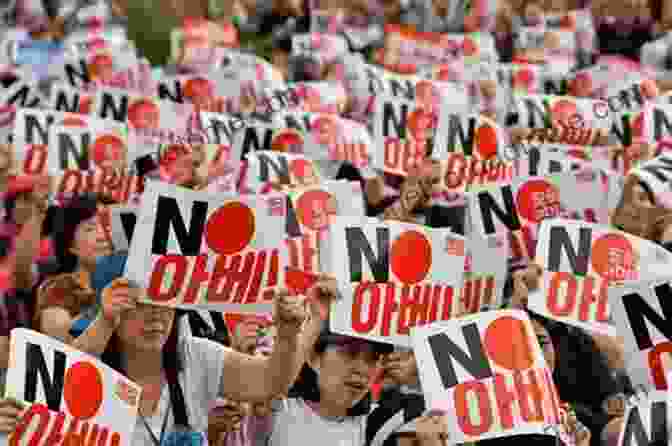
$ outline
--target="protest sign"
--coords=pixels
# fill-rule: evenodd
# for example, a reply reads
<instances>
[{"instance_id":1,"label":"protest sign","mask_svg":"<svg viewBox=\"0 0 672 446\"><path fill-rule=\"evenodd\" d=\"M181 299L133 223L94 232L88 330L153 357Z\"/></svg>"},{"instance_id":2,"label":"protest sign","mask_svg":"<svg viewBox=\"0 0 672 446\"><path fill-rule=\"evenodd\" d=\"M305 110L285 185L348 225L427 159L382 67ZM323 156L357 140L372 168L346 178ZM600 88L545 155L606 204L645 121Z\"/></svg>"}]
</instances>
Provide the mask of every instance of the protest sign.
<instances>
[{"instance_id":1,"label":"protest sign","mask_svg":"<svg viewBox=\"0 0 672 446\"><path fill-rule=\"evenodd\" d=\"M450 153L447 158L439 162L440 170L440 180L438 184L435 188L435 193L446 200L451 196L457 193L463 193L470 190L475 186L484 186L510 182L515 178L516 170L515 164L505 162L495 157L487 160L480 159L474 156L469 157L459 153Z\"/></svg>"},{"instance_id":2,"label":"protest sign","mask_svg":"<svg viewBox=\"0 0 672 446\"><path fill-rule=\"evenodd\" d=\"M537 234L538 226L544 219L562 216L574 219L583 219L594 222L607 221L606 196L602 188L601 177L593 171L567 172L541 177L517 178L508 185L485 188L469 193L469 205L472 230L486 236L507 230L511 235L511 245L510 260L517 262L525 262L533 258Z\"/></svg>"},{"instance_id":3,"label":"protest sign","mask_svg":"<svg viewBox=\"0 0 672 446\"><path fill-rule=\"evenodd\" d=\"M662 266L665 262L672 260L672 255L658 245L612 228L585 222L560 219L550 219L542 222L539 232L536 261L543 270L541 289L529 297L528 307L541 315L589 330L594 330L609 334L615 334L610 311L608 292L610 286L623 281L639 280L647 276L652 268L657 264Z\"/></svg>"},{"instance_id":4,"label":"protest sign","mask_svg":"<svg viewBox=\"0 0 672 446\"><path fill-rule=\"evenodd\" d=\"M606 101L564 96L540 95L519 95L514 98L514 104L518 117L518 126L526 128L547 128L557 123L561 123L575 127L581 128L602 129L607 131L611 128L612 116Z\"/></svg>"},{"instance_id":5,"label":"protest sign","mask_svg":"<svg viewBox=\"0 0 672 446\"><path fill-rule=\"evenodd\" d=\"M376 98L375 106L373 132L374 146L373 167L380 169L384 172L392 175L407 176L410 169L418 165L433 152L437 136L436 132L440 115L438 109L432 110L420 106L413 101L380 96Z\"/></svg>"},{"instance_id":6,"label":"protest sign","mask_svg":"<svg viewBox=\"0 0 672 446\"><path fill-rule=\"evenodd\" d=\"M560 425L559 401L551 372L548 368L529 318L523 311L504 310L481 313L437 324L412 328L412 342L427 409L444 411L450 441L459 444L491 438L525 434L548 434L548 428Z\"/></svg>"},{"instance_id":7,"label":"protest sign","mask_svg":"<svg viewBox=\"0 0 672 446\"><path fill-rule=\"evenodd\" d=\"M315 113L310 115L310 134L309 143L304 148L304 153L315 160L326 160L347 162L358 168L365 168L370 166L374 146L373 141L366 126L357 122L345 119L333 114Z\"/></svg>"},{"instance_id":8,"label":"protest sign","mask_svg":"<svg viewBox=\"0 0 672 446\"><path fill-rule=\"evenodd\" d=\"M122 123L127 123L134 145L152 147L158 144L172 144L188 140L190 120L194 109L192 104L176 104L170 101L160 100L152 96L145 96L125 90L106 87L97 90L93 101L92 112L96 118L113 120Z\"/></svg>"},{"instance_id":9,"label":"protest sign","mask_svg":"<svg viewBox=\"0 0 672 446\"><path fill-rule=\"evenodd\" d=\"M128 251L137 221L138 210L137 206L130 206L116 205L109 207L110 231L110 237L114 251Z\"/></svg>"},{"instance_id":10,"label":"protest sign","mask_svg":"<svg viewBox=\"0 0 672 446\"><path fill-rule=\"evenodd\" d=\"M460 153L466 157L484 160L493 160L500 153L507 139L503 128L493 120L484 115L463 113L451 106L441 117L436 133L442 137L437 141L444 145L435 145L431 156L437 159L447 159L452 153Z\"/></svg>"},{"instance_id":11,"label":"protest sign","mask_svg":"<svg viewBox=\"0 0 672 446\"><path fill-rule=\"evenodd\" d=\"M325 181L314 186L299 188L286 191L289 200L286 226L288 239L287 240L289 267L311 273L320 271L319 266L319 251L322 243L328 235L330 225L336 216L365 217L365 205L363 193L360 183L345 181Z\"/></svg>"},{"instance_id":12,"label":"protest sign","mask_svg":"<svg viewBox=\"0 0 672 446\"><path fill-rule=\"evenodd\" d=\"M86 193L94 193L111 198L117 202L127 202L131 196L142 191L142 178L129 174L128 157L128 134L125 125L109 121L92 118L87 118L87 127L74 127L55 125L49 126L49 142L47 162L47 170L56 180L55 195L58 200L68 199L73 196Z\"/></svg>"},{"instance_id":13,"label":"protest sign","mask_svg":"<svg viewBox=\"0 0 672 446\"><path fill-rule=\"evenodd\" d=\"M672 179L672 153L662 153L662 154L646 162L631 170L631 174L635 176L647 185L657 203L669 208Z\"/></svg>"},{"instance_id":14,"label":"protest sign","mask_svg":"<svg viewBox=\"0 0 672 446\"><path fill-rule=\"evenodd\" d=\"M142 388L97 359L60 342L52 337L30 330L18 328L11 332L9 364L5 396L28 404L26 409L8 440L9 445L30 444L79 444L90 444L131 446Z\"/></svg>"},{"instance_id":15,"label":"protest sign","mask_svg":"<svg viewBox=\"0 0 672 446\"><path fill-rule=\"evenodd\" d=\"M664 445L669 444L670 420L670 414L668 396L665 392L651 392L646 398L628 406L624 418L623 426L619 436L618 446L645 446Z\"/></svg>"},{"instance_id":16,"label":"protest sign","mask_svg":"<svg viewBox=\"0 0 672 446\"><path fill-rule=\"evenodd\" d=\"M307 135L305 123L292 120L291 117L286 117L291 123L280 122L280 118L268 121L256 120L248 121L245 127L234 134L231 149L231 163L238 164L245 159L250 152L267 151L285 152L295 154L300 154L304 152Z\"/></svg>"},{"instance_id":17,"label":"protest sign","mask_svg":"<svg viewBox=\"0 0 672 446\"><path fill-rule=\"evenodd\" d=\"M666 139L672 137L672 104L667 103L647 103L644 108L644 118L643 135L649 143L654 144L663 139Z\"/></svg>"},{"instance_id":18,"label":"protest sign","mask_svg":"<svg viewBox=\"0 0 672 446\"><path fill-rule=\"evenodd\" d=\"M625 364L634 387L660 391L668 390L666 378L670 370L664 364L669 361L672 350L672 334L668 320L671 314L669 306L672 299L672 288L667 280L647 280L611 287L609 291L609 300L616 328L624 340Z\"/></svg>"},{"instance_id":19,"label":"protest sign","mask_svg":"<svg viewBox=\"0 0 672 446\"><path fill-rule=\"evenodd\" d=\"M91 114L94 96L93 92L77 89L65 83L58 83L51 86L48 108L58 111L72 113Z\"/></svg>"},{"instance_id":20,"label":"protest sign","mask_svg":"<svg viewBox=\"0 0 672 446\"><path fill-rule=\"evenodd\" d=\"M93 122L91 117L75 113L68 113L49 110L42 110L22 108L17 110L14 122L13 140L16 156L16 171L25 174L42 174L47 172L50 144L50 127L54 125L81 128L85 128Z\"/></svg>"},{"instance_id":21,"label":"protest sign","mask_svg":"<svg viewBox=\"0 0 672 446\"><path fill-rule=\"evenodd\" d=\"M465 241L463 237L452 233L447 229L432 229L408 223L384 222L371 218L337 216L331 223L326 250L320 255L337 281L342 298L332 306L330 318L332 330L343 334L406 346L410 346L409 327L448 320L456 314L460 305L460 292L464 275Z\"/></svg>"},{"instance_id":22,"label":"protest sign","mask_svg":"<svg viewBox=\"0 0 672 446\"><path fill-rule=\"evenodd\" d=\"M309 158L301 154L295 154L270 151L260 151L256 152L250 152L247 156L248 163L245 178L247 188L254 193L258 193L271 185L279 186L286 190L296 187L307 187L318 184L321 180L321 176L318 166Z\"/></svg>"},{"instance_id":23,"label":"protest sign","mask_svg":"<svg viewBox=\"0 0 672 446\"><path fill-rule=\"evenodd\" d=\"M463 311L468 314L500 308L503 303L503 294L508 268L507 260L509 252L509 236L504 233L497 234L486 237L473 233L466 238L467 244L467 252L465 264L465 276L461 295Z\"/></svg>"},{"instance_id":24,"label":"protest sign","mask_svg":"<svg viewBox=\"0 0 672 446\"><path fill-rule=\"evenodd\" d=\"M141 198L141 204L124 276L145 290L144 301L167 306L208 308L220 311L261 312L270 310L275 292L283 283L286 253L282 247L285 238L286 200L284 196L273 194L260 196L212 195L205 192L197 192L160 182L150 182Z\"/></svg>"}]
</instances>

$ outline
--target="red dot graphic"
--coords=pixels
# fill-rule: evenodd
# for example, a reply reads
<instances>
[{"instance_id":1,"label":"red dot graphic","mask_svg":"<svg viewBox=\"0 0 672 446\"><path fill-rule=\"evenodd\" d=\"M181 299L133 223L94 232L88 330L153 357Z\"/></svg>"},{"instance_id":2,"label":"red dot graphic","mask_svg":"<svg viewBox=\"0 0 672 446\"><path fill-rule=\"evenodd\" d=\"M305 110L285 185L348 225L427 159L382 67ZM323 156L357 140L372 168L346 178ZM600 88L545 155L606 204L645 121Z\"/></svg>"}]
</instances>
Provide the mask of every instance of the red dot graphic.
<instances>
[{"instance_id":1,"label":"red dot graphic","mask_svg":"<svg viewBox=\"0 0 672 446\"><path fill-rule=\"evenodd\" d=\"M624 280L629 278L637 269L637 262L633 246L627 238L619 234L606 234L595 240L592 246L591 264L596 273L608 280Z\"/></svg>"},{"instance_id":2,"label":"red dot graphic","mask_svg":"<svg viewBox=\"0 0 672 446\"><path fill-rule=\"evenodd\" d=\"M513 82L514 86L523 88L528 89L533 85L535 78L535 73L530 69L522 69L515 74Z\"/></svg>"},{"instance_id":3,"label":"red dot graphic","mask_svg":"<svg viewBox=\"0 0 672 446\"><path fill-rule=\"evenodd\" d=\"M484 159L489 159L497 155L498 149L497 131L491 126L486 124L478 128L475 135L477 149L483 160Z\"/></svg>"},{"instance_id":4,"label":"red dot graphic","mask_svg":"<svg viewBox=\"0 0 672 446\"><path fill-rule=\"evenodd\" d=\"M104 394L103 379L97 367L89 362L81 361L73 364L68 368L64 381L63 397L68 410L73 417L84 420L92 418L97 414L102 404Z\"/></svg>"},{"instance_id":5,"label":"red dot graphic","mask_svg":"<svg viewBox=\"0 0 672 446\"><path fill-rule=\"evenodd\" d=\"M233 202L225 205L220 208L211 215L206 225L205 232L206 242L211 249L221 255L229 255L237 253L247 247L252 239L255 232L255 219L253 211L243 203L237 202Z\"/></svg>"},{"instance_id":6,"label":"red dot graphic","mask_svg":"<svg viewBox=\"0 0 672 446\"><path fill-rule=\"evenodd\" d=\"M406 231L400 235L392 244L390 254L391 270L400 281L405 284L415 284L425 279L431 267L432 259L432 248L430 243L424 235L417 231Z\"/></svg>"},{"instance_id":7,"label":"red dot graphic","mask_svg":"<svg viewBox=\"0 0 672 446\"><path fill-rule=\"evenodd\" d=\"M486 329L483 342L489 358L497 365L508 370L526 370L533 366L534 362L534 358L525 324L522 320L509 316L504 316L492 321Z\"/></svg>"},{"instance_id":8,"label":"red dot graphic","mask_svg":"<svg viewBox=\"0 0 672 446\"><path fill-rule=\"evenodd\" d=\"M554 119L560 122L565 123L569 123L572 118L578 114L578 109L576 105L573 101L561 99L554 103L552 107L552 115Z\"/></svg>"}]
</instances>

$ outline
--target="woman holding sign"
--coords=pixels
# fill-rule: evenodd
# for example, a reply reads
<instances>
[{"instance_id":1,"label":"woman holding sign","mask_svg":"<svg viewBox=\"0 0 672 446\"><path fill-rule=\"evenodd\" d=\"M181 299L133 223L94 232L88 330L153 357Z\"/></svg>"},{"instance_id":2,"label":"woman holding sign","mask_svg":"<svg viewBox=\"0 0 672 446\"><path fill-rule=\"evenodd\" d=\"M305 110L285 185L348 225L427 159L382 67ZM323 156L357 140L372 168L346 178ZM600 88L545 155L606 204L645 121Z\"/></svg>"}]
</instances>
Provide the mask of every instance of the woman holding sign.
<instances>
[{"instance_id":1,"label":"woman holding sign","mask_svg":"<svg viewBox=\"0 0 672 446\"><path fill-rule=\"evenodd\" d=\"M203 338L178 335L174 309L138 302L143 291L132 286L122 277L126 261L124 253L103 258L98 264L92 283L101 296L101 309L97 318L80 337L73 342L74 347L94 355L102 355L103 362L123 373L143 388L138 419L133 442L134 446L157 446L168 444L203 444L208 425L208 409L215 400L222 397L239 401L264 402L286 392L296 377L319 332L321 307L330 296L310 291L310 317L304 327L306 316L305 301L292 296L282 295L277 297L275 309L276 344L272 354L267 358L242 354Z\"/></svg>"}]
</instances>

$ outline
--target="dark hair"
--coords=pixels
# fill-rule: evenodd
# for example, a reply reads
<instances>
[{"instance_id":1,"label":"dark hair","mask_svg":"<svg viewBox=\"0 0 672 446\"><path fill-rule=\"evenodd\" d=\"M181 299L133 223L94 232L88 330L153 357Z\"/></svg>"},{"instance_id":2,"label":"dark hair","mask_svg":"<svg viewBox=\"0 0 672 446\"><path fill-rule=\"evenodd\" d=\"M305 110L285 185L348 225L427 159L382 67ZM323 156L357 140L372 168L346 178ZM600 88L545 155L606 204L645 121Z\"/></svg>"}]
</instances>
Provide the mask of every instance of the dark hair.
<instances>
[{"instance_id":1,"label":"dark hair","mask_svg":"<svg viewBox=\"0 0 672 446\"><path fill-rule=\"evenodd\" d=\"M64 206L56 209L52 223L53 238L55 254L59 265L58 269L58 273L70 273L74 272L78 265L78 261L77 256L71 253L70 249L74 240L78 226L83 222L90 219L96 215L98 206L101 201L96 195L90 194L86 194L74 198Z\"/></svg>"},{"instance_id":2,"label":"dark hair","mask_svg":"<svg viewBox=\"0 0 672 446\"><path fill-rule=\"evenodd\" d=\"M162 366L166 374L171 374L174 376L183 369L183 364L178 351L179 333L179 319L175 316L169 336L162 350ZM120 339L115 332L110 339L101 357L102 362L120 373L126 375L123 365Z\"/></svg>"}]
</instances>

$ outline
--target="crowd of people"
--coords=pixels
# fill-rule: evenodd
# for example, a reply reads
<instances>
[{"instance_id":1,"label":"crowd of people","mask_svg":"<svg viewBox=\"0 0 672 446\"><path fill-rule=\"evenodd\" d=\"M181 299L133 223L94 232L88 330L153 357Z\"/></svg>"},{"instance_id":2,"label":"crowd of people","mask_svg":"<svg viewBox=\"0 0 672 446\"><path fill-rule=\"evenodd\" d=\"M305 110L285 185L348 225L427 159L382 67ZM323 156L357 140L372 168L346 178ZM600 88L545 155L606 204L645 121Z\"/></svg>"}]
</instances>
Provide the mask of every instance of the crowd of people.
<instances>
[{"instance_id":1,"label":"crowd of people","mask_svg":"<svg viewBox=\"0 0 672 446\"><path fill-rule=\"evenodd\" d=\"M66 199L55 198L55 180L52 172L25 173L17 162L26 158L15 148L10 130L0 152L1 236L0 368L7 373L11 330L22 327L38 331L96 357L143 388L132 446L167 445L172 432L182 428L192 434L179 441L215 446L294 445L433 446L454 444L442 414L426 406L413 349L337 333L329 327L329 307L339 297L338 285L330 271L323 271L303 295L283 291L275 295L273 314L226 314L220 311L150 305L141 301L143 291L124 277L127 252L118 250L110 238L106 209L119 204L118 197L105 193L74 194ZM138 44L137 73L146 72L151 85L171 76L200 74L239 80L240 92L183 91L196 110L250 119L283 110L261 111L255 83L305 87L287 107L337 116L371 132L373 105L357 103L364 95L348 84L348 57L360 55L382 70L450 83L471 92L473 110L499 123L510 144L525 140L531 131L509 122L500 100L516 89L500 79L419 64L395 51L404 46L380 32L388 24L408 25L424 33L463 35L479 32L493 37L492 55L484 44L479 55L491 68L506 64L522 67L564 65L563 42L521 43L521 29L537 26L553 17L588 17L570 31L587 35L589 41L568 44L573 67L561 70L570 79L568 96L600 98L594 86L578 83L579 75L604 65L617 84L629 76L650 81L648 99L662 98L671 86L667 63L644 65L644 47L663 41L672 50L666 31L672 24L672 2L637 0L550 1L536 0L431 0L329 1L167 0L161 3L140 0L81 3L19 0L4 5L1 39L14 45L3 59L2 111L11 119L0 126L11 130L18 106L14 87L34 72L41 92L59 83L40 66L65 47L40 45L67 41L79 31L79 43L103 42L103 49L125 55L129 41L113 34L119 26ZM511 444L617 445L630 399L636 393L625 370L625 351L618 337L603 335L541 316L527 309L529 294L539 288L543 270L533 262L510 265L502 292L502 308L520 309L528 314L564 408L566 435L509 435L477 442ZM386 220L431 225L438 178L436 164L426 163L424 155L403 177L342 161L327 165L321 174L294 173L292 190L329 178L361 183L366 215ZM181 187L214 194L259 193L288 190L288 184L270 184L261 191L245 190L223 151L207 156L202 142L187 142L161 150L154 169L132 165L126 153L108 153L99 159L121 160L119 168ZM672 241L670 206L645 181L624 171L621 196L610 211L612 226L670 249ZM596 145L609 147L610 156L631 158L633 166L659 156L664 141L635 137L627 144L614 144L605 133ZM316 30L338 36L348 46L336 56L316 49L296 55L296 37ZM410 136L429 153L441 113L435 110L409 117ZM26 407L17 400L0 401L0 433L11 435ZM314 127L315 138L339 157L327 119ZM323 17L363 22L354 32L341 31L336 23L320 29L312 23ZM90 83L111 84L121 58L113 54L108 78L100 65ZM153 31L153 18L175 22L172 60L164 57L171 43L161 24ZM284 153L296 151L296 140L286 134L270 148ZM195 39L180 21L197 18L204 34ZM78 15L82 8L94 8L97 29ZM320 221L317 209L312 230L329 231L329 220ZM465 228L464 215L450 213L451 227ZM234 64L253 59L257 71L221 62L226 59ZM339 212L334 203L326 203L325 219ZM266 35L273 45L269 54L261 48ZM561 119L551 125L560 128L569 124ZM207 48L207 60L194 54Z\"/></svg>"}]
</instances>

